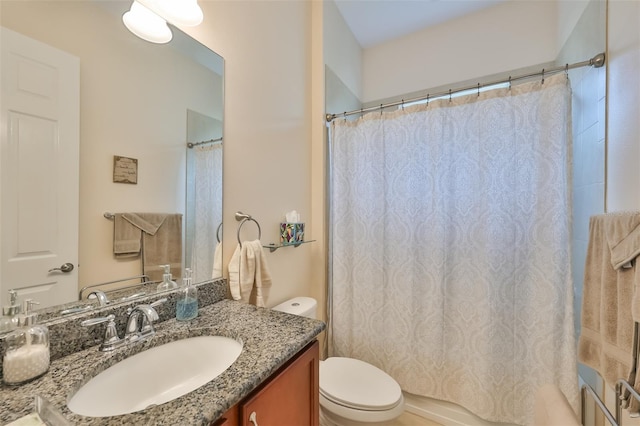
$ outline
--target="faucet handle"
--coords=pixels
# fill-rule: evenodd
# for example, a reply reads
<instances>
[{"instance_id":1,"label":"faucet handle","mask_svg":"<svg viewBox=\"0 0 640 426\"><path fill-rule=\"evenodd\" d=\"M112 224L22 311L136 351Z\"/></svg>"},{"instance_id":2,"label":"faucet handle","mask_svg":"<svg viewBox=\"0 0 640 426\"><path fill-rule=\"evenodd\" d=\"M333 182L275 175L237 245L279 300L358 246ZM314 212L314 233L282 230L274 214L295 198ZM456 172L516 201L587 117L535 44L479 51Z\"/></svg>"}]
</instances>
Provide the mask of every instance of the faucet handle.
<instances>
[{"instance_id":1,"label":"faucet handle","mask_svg":"<svg viewBox=\"0 0 640 426\"><path fill-rule=\"evenodd\" d=\"M81 322L81 326L85 327L100 324L106 322L108 323L106 328L103 342L100 346L100 351L110 351L116 348L122 341L118 336L116 327L115 322L115 315L111 314L105 317L99 317L86 320Z\"/></svg>"}]
</instances>

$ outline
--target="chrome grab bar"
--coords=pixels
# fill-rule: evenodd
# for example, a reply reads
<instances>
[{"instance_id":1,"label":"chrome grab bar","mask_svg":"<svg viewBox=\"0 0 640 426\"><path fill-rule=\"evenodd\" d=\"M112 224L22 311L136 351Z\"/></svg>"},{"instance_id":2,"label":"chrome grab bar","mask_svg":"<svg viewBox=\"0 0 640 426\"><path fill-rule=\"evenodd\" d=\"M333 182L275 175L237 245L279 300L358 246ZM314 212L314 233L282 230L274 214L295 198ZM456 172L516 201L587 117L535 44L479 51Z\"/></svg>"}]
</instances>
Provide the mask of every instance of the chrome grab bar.
<instances>
[{"instance_id":1,"label":"chrome grab bar","mask_svg":"<svg viewBox=\"0 0 640 426\"><path fill-rule=\"evenodd\" d=\"M589 394L592 398L598 407L612 426L619 426L619 424L608 409L600 398L592 388L592 387L587 384L583 384L581 388L581 424L585 425L586 410L586 406L587 394ZM618 402L615 407L619 407L620 405ZM619 410L616 408L616 412Z\"/></svg>"}]
</instances>

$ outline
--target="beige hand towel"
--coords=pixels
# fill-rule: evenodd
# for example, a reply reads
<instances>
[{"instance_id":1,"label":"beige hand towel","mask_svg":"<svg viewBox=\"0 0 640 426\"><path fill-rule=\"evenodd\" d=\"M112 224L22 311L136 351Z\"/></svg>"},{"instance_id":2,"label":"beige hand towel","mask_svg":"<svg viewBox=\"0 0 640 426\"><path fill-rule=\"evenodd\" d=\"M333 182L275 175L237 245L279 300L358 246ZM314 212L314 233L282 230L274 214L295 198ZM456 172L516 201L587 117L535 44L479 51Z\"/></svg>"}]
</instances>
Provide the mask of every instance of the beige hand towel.
<instances>
[{"instance_id":1,"label":"beige hand towel","mask_svg":"<svg viewBox=\"0 0 640 426\"><path fill-rule=\"evenodd\" d=\"M624 378L634 386L636 367L633 363L634 320L632 314L632 304L637 293L635 287L640 278L637 265L626 270L621 266L630 260L628 256L637 251L630 248L626 238L634 233L636 219L620 214L607 214L592 217L590 221L589 240L585 265L581 327L578 350L578 357L581 362L595 369L610 386L614 387L617 379ZM630 411L637 411L637 404L633 404Z\"/></svg>"},{"instance_id":2,"label":"beige hand towel","mask_svg":"<svg viewBox=\"0 0 640 426\"><path fill-rule=\"evenodd\" d=\"M166 214L165 219L157 229L154 234L143 232L143 249L144 273L153 281L158 281L162 280L163 270L160 265L169 264L171 269L172 276L174 281L178 281L182 275L182 214Z\"/></svg>"},{"instance_id":3,"label":"beige hand towel","mask_svg":"<svg viewBox=\"0 0 640 426\"><path fill-rule=\"evenodd\" d=\"M606 232L608 245L611 252L611 263L614 269L618 269L636 258L640 252L640 213L636 212L630 212L626 213L613 213L609 214L610 220L605 222L607 228Z\"/></svg>"},{"instance_id":4,"label":"beige hand towel","mask_svg":"<svg viewBox=\"0 0 640 426\"><path fill-rule=\"evenodd\" d=\"M168 214L160 213L123 213L122 218L129 222L134 226L146 233L151 235L155 235L158 230L165 220Z\"/></svg>"},{"instance_id":5,"label":"beige hand towel","mask_svg":"<svg viewBox=\"0 0 640 426\"><path fill-rule=\"evenodd\" d=\"M262 246L259 240L246 241L236 248L229 264L229 282L231 294L234 300L240 300L246 303L251 303L261 307L265 306L272 283L271 277Z\"/></svg>"},{"instance_id":6,"label":"beige hand towel","mask_svg":"<svg viewBox=\"0 0 640 426\"><path fill-rule=\"evenodd\" d=\"M115 258L122 258L135 257L139 255L141 250L141 234L139 229L123 218L123 215L118 213L114 215L114 231L113 250Z\"/></svg>"}]
</instances>

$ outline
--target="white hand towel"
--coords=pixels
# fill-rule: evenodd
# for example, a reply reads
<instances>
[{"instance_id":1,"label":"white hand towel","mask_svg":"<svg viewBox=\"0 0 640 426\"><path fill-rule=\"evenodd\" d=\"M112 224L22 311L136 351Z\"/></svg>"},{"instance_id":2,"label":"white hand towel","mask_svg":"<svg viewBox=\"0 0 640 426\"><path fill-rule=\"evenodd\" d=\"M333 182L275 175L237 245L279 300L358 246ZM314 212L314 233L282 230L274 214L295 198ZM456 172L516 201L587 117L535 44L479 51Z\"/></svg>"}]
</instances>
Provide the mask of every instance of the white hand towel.
<instances>
[{"instance_id":1,"label":"white hand towel","mask_svg":"<svg viewBox=\"0 0 640 426\"><path fill-rule=\"evenodd\" d=\"M234 300L241 300L240 283L240 274L241 252L242 248L238 244L228 265L229 279L229 284L231 295Z\"/></svg>"},{"instance_id":2,"label":"white hand towel","mask_svg":"<svg viewBox=\"0 0 640 426\"><path fill-rule=\"evenodd\" d=\"M234 300L241 300L245 303L252 303L260 307L264 307L272 284L271 278L262 246L259 240L247 241L242 243L242 247L238 246L235 251L229 264L229 282L231 294Z\"/></svg>"},{"instance_id":3,"label":"white hand towel","mask_svg":"<svg viewBox=\"0 0 640 426\"><path fill-rule=\"evenodd\" d=\"M247 243L247 251L251 252L250 257L252 257L255 270L254 271L253 286L255 289L255 305L261 307L265 307L269 292L272 282L270 272L267 265L266 259L261 242L258 239Z\"/></svg>"},{"instance_id":4,"label":"white hand towel","mask_svg":"<svg viewBox=\"0 0 640 426\"><path fill-rule=\"evenodd\" d=\"M213 268L212 273L212 278L217 278L222 277L222 249L221 244L222 243L218 242L214 250Z\"/></svg>"}]
</instances>

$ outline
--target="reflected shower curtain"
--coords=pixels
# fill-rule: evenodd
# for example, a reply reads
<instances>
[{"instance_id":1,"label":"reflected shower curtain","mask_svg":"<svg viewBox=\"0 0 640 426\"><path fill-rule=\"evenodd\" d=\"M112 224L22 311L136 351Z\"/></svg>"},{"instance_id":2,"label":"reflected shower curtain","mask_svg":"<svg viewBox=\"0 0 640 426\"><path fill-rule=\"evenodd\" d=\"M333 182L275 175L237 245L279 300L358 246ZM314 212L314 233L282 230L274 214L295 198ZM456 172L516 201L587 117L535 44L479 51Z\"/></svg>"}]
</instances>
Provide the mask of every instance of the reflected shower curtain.
<instances>
[{"instance_id":1,"label":"reflected shower curtain","mask_svg":"<svg viewBox=\"0 0 640 426\"><path fill-rule=\"evenodd\" d=\"M535 391L545 383L556 383L576 408L578 401L570 248L571 211L570 178L570 87L566 76L559 75L539 81L457 98L440 100L387 113L370 113L353 122L334 119L331 129L332 170L331 211L332 274L330 355L360 358L391 374L407 392L457 403L486 420L530 424Z\"/></svg>"},{"instance_id":2,"label":"reflected shower curtain","mask_svg":"<svg viewBox=\"0 0 640 426\"><path fill-rule=\"evenodd\" d=\"M191 268L194 276L201 280L213 277L214 256L218 243L217 228L222 222L222 144L215 144L207 146L194 147L194 186L195 202L194 215L195 231L193 239Z\"/></svg>"}]
</instances>

